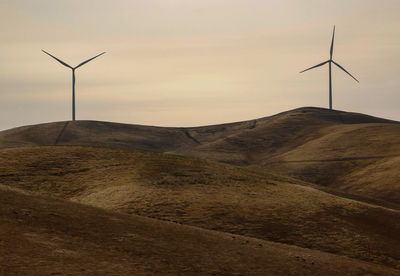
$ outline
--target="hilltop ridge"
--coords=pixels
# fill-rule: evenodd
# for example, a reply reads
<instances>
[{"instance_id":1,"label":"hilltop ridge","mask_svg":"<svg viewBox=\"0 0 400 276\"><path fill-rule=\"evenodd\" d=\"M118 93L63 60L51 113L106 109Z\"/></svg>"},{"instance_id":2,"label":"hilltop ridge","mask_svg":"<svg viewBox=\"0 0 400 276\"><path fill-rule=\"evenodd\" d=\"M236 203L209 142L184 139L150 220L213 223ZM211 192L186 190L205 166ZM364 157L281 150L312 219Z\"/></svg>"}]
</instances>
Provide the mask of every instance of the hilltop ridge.
<instances>
[{"instance_id":1,"label":"hilltop ridge","mask_svg":"<svg viewBox=\"0 0 400 276\"><path fill-rule=\"evenodd\" d=\"M240 122L198 127L162 127L135 125L95 121L73 121L51 123L20 127L0 132L0 148L34 146L71 145L119 148L171 153L243 166L255 167L279 174L286 175L319 185L332 187L359 196L364 196L393 203L400 204L400 188L397 184L400 180L398 172L400 168L400 123L363 114L311 107L303 107L263 118Z\"/></svg>"},{"instance_id":2,"label":"hilltop ridge","mask_svg":"<svg viewBox=\"0 0 400 276\"><path fill-rule=\"evenodd\" d=\"M313 107L304 107L253 120L197 127L163 127L96 121L79 120L75 121L64 121L24 126L0 131L0 147L40 146L45 145L84 145L129 148L154 151L172 151L186 146L197 145L210 142L251 129L262 126L266 123L279 121L287 125L296 124L313 126L317 125L334 124L385 123L399 123L397 122L358 113L352 113Z\"/></svg>"}]
</instances>

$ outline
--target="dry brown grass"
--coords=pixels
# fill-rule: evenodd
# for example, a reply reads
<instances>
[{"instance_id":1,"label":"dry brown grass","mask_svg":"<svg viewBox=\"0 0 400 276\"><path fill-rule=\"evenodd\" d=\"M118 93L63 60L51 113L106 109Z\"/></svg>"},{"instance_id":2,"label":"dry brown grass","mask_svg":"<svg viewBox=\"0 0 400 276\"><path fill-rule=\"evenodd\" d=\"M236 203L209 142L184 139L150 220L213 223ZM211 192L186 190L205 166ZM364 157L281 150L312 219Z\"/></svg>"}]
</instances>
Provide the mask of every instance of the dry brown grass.
<instances>
[{"instance_id":1,"label":"dry brown grass","mask_svg":"<svg viewBox=\"0 0 400 276\"><path fill-rule=\"evenodd\" d=\"M261 166L269 170L288 175L307 181L346 191L355 194L380 199L399 204L400 200L400 159L400 124L355 124L357 125L334 126L323 128L318 131L322 134L319 138L307 142L300 146L283 154L264 160Z\"/></svg>"},{"instance_id":2,"label":"dry brown grass","mask_svg":"<svg viewBox=\"0 0 400 276\"><path fill-rule=\"evenodd\" d=\"M0 185L0 275L7 275L340 275L398 275L399 271L382 266L331 254L224 233L212 231L131 215L120 214L70 202L20 193Z\"/></svg>"},{"instance_id":3,"label":"dry brown grass","mask_svg":"<svg viewBox=\"0 0 400 276\"><path fill-rule=\"evenodd\" d=\"M329 252L395 268L400 268L400 215L398 207L400 203L400 124L366 115L314 108L301 108L265 118L243 122L194 128L164 128L88 121L62 122L23 127L0 132L0 183L28 194L7 194L12 198L35 202L44 209L45 200L35 194L60 198L127 214L136 214L189 225ZM69 255L59 258L49 251L54 237L41 233L39 228L53 227L53 222L43 217L31 236L16 235L12 240L0 239L0 243L7 240L5 250L14 244L19 251L10 254L4 263L11 262L13 256L19 256L20 264L29 263L29 249L47 248L38 260L52 267L68 259L71 268L77 260ZM238 262L238 255L224 257L209 267L204 256L211 256L205 250L192 251L207 273L216 272L228 274L236 269L246 271L251 267L260 271L280 271L272 267L246 261L244 266L226 265L230 262ZM134 259L125 258L117 270L126 266L134 273L156 273L184 268L171 261L165 261L166 248L154 261L161 270L153 271L141 260L137 270L126 264ZM28 216L28 220L5 216L2 234L20 230L37 218ZM111 254L102 252L104 248L99 251L99 259L86 257L91 268L100 271L107 267L107 257L122 256L118 250ZM94 241L84 235L76 239L80 242L88 241L90 250L99 247L108 234ZM252 169L173 155L167 153L172 153L245 166ZM286 177L276 176L263 172L259 169L323 185L319 187ZM294 266L286 274L296 271L311 272L307 268ZM115 148L146 150L166 153L139 152ZM93 209L83 207L80 220ZM186 269L191 272L196 271L186 258ZM66 201L53 201L74 210ZM95 225L96 229L101 229L102 216ZM44 145L69 145L52 147L30 147ZM165 239L161 242L167 249L169 240ZM68 214L64 212L59 222L64 221ZM327 265L326 271L332 272L333 266ZM63 235L69 235L68 229L63 229ZM93 147L77 147L72 145L97 146ZM355 270L363 274L356 263ZM63 254L70 249L61 248ZM39 272L39 262L34 268Z\"/></svg>"},{"instance_id":4,"label":"dry brown grass","mask_svg":"<svg viewBox=\"0 0 400 276\"><path fill-rule=\"evenodd\" d=\"M23 127L0 132L0 147L13 147L39 145L80 145L113 147L173 153L244 166L254 166L322 185L342 190L357 196L363 196L400 205L399 171L400 141L400 123L360 114L308 107L289 111L269 117L244 122L192 128L168 128L89 121L62 122Z\"/></svg>"},{"instance_id":5,"label":"dry brown grass","mask_svg":"<svg viewBox=\"0 0 400 276\"><path fill-rule=\"evenodd\" d=\"M399 268L400 264L400 212L394 210L352 200L329 194L292 179L271 175L261 171L250 170L235 166L167 154L102 148L56 146L7 149L0 150L0 182L7 186L57 197L128 214L135 214L167 220L214 230L249 236L338 254Z\"/></svg>"}]
</instances>

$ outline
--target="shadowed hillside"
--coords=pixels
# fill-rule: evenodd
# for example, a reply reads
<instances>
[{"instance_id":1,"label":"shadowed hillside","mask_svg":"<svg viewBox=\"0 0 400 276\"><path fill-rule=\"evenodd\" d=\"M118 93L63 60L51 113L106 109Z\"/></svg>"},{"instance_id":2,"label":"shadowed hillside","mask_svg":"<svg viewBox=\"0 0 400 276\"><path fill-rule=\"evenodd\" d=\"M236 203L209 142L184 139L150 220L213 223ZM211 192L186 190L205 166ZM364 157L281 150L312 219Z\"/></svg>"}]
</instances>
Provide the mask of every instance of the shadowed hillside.
<instances>
[{"instance_id":1,"label":"shadowed hillside","mask_svg":"<svg viewBox=\"0 0 400 276\"><path fill-rule=\"evenodd\" d=\"M172 153L245 166L253 166L348 192L358 196L369 197L373 200L384 201L400 204L400 174L396 172L400 171L400 123L373 117L367 115L317 108L307 107L281 113L274 116L244 122L192 128L168 128L89 121L62 122L22 127L0 132L0 147L14 147L40 145L83 145L113 147Z\"/></svg>"},{"instance_id":2,"label":"shadowed hillside","mask_svg":"<svg viewBox=\"0 0 400 276\"><path fill-rule=\"evenodd\" d=\"M390 123L390 121L361 114L336 111L318 108L301 108L281 113L274 116L248 121L233 123L200 127L188 128L159 127L124 124L95 121L71 121L50 123L20 127L0 132L0 147L10 147L52 145L83 145L113 147L164 152L169 151L176 151L189 152L191 148L195 148L197 152L228 153L244 154L238 162L251 163L250 154L246 158L245 153L262 150L263 153L274 153L281 147L291 147L285 144L296 145L302 141L296 141L304 136L311 128L341 124L382 123ZM233 158L226 158L230 162L235 162ZM218 147L219 143L223 147Z\"/></svg>"},{"instance_id":3,"label":"shadowed hillside","mask_svg":"<svg viewBox=\"0 0 400 276\"><path fill-rule=\"evenodd\" d=\"M309 275L336 275L340 274L357 275L398 275L398 271L386 267L321 252L224 233L212 231L130 215L119 214L69 202L21 193L0 185L0 275L174 275L179 274L190 275L207 274L230 275L246 274L269 275L297 275L301 273Z\"/></svg>"},{"instance_id":4,"label":"shadowed hillside","mask_svg":"<svg viewBox=\"0 0 400 276\"><path fill-rule=\"evenodd\" d=\"M271 175L261 171L251 170L230 165L177 156L169 154L103 148L52 146L54 147L30 147L10 149L1 149L0 154L0 182L10 187L57 197L128 214L137 214L209 229L232 233L334 253L399 268L400 264L400 211L380 207L326 193L293 179Z\"/></svg>"},{"instance_id":5,"label":"shadowed hillside","mask_svg":"<svg viewBox=\"0 0 400 276\"><path fill-rule=\"evenodd\" d=\"M46 145L78 145L101 146L124 148L164 152L174 150L181 146L196 144L188 135L185 129L177 128L169 128L146 126L123 124L94 121L68 121L28 126L22 127L0 132L0 143L1 147L39 146Z\"/></svg>"}]
</instances>

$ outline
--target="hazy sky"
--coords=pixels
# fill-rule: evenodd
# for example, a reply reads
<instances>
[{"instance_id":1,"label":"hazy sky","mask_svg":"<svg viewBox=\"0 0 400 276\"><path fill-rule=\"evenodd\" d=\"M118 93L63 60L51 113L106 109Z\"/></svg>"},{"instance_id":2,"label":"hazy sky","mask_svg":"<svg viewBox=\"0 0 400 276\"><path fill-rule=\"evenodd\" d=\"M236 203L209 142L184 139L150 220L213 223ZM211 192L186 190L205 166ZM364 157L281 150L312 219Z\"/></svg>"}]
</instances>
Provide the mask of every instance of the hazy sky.
<instances>
[{"instance_id":1,"label":"hazy sky","mask_svg":"<svg viewBox=\"0 0 400 276\"><path fill-rule=\"evenodd\" d=\"M359 79L359 84L338 69L333 69L333 105L335 109L359 112L400 120L400 0L394 0L145 0L137 1L131 0L59 1L51 0L0 0L0 98L0 130L23 125L71 119L71 71L41 52L45 49L73 66L103 51L107 53L77 70L77 119L96 120L167 126L193 126L253 119L304 106L328 107L328 66L301 74L299 71L328 59L333 25L337 24L334 59Z\"/></svg>"}]
</instances>

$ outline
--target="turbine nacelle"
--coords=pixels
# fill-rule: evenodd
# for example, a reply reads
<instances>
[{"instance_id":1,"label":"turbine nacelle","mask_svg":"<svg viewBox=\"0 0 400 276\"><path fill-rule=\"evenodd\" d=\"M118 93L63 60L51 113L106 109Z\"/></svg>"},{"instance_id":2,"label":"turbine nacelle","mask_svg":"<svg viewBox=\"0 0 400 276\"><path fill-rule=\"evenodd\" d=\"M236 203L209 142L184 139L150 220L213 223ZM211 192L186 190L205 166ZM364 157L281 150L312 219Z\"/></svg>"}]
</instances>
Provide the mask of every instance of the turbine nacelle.
<instances>
[{"instance_id":1,"label":"turbine nacelle","mask_svg":"<svg viewBox=\"0 0 400 276\"><path fill-rule=\"evenodd\" d=\"M345 69L340 65L333 60L331 59L326 61L325 61L317 65L313 66L309 68L299 72L300 73L306 72L307 71L324 65L328 63L332 63L334 64L346 73L351 77L358 82L359 82L358 80Z\"/></svg>"}]
</instances>

